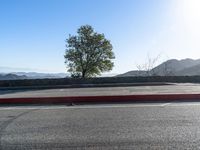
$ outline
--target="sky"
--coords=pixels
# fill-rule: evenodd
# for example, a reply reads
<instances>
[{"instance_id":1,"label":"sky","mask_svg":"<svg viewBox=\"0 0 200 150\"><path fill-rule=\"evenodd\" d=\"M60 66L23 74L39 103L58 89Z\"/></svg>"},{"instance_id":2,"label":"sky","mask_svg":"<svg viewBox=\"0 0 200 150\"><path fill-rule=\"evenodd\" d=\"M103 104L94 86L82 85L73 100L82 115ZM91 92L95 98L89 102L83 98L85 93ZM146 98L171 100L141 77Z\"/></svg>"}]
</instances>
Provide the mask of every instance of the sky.
<instances>
[{"instance_id":1,"label":"sky","mask_svg":"<svg viewBox=\"0 0 200 150\"><path fill-rule=\"evenodd\" d=\"M200 0L0 0L0 66L15 68L23 68L27 70L41 72L67 72L64 62L65 46L65 40L68 38L69 34L74 35L79 27L87 24L93 26L96 32L104 33L106 38L111 41L116 58L114 61L115 66L110 73L123 73L132 70L137 69L136 65L143 65L147 60L147 56L151 58L159 57L157 64L168 59L174 58L179 59L189 58L196 59L200 58Z\"/></svg>"}]
</instances>

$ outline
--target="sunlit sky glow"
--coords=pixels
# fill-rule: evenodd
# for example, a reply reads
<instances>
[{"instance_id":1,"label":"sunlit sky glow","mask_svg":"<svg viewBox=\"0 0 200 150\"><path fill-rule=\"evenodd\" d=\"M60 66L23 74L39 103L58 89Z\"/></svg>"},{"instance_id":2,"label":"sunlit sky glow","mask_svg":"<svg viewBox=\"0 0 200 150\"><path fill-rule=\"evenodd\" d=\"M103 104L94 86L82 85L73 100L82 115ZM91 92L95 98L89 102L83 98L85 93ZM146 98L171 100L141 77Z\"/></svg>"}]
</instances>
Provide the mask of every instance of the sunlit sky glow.
<instances>
[{"instance_id":1,"label":"sunlit sky glow","mask_svg":"<svg viewBox=\"0 0 200 150\"><path fill-rule=\"evenodd\" d=\"M19 68L26 68L32 71L47 72L66 72L64 61L65 45L65 40L69 34L74 34L79 26L87 24L92 25L97 32L104 33L106 37L110 40L113 45L116 57L114 70L110 73L122 73L136 69L136 65L144 63L147 55L153 58L160 54L161 57L157 63L173 58L180 59L187 58L200 59L200 0L0 0L0 66Z\"/></svg>"}]
</instances>

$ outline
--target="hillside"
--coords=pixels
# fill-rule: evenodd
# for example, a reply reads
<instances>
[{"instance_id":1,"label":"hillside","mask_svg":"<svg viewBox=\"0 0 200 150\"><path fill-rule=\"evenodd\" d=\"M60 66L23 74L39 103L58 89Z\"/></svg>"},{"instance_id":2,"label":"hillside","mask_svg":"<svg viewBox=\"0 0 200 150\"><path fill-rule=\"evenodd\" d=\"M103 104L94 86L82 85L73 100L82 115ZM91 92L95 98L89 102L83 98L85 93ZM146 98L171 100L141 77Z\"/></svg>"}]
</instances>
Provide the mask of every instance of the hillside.
<instances>
[{"instance_id":1,"label":"hillside","mask_svg":"<svg viewBox=\"0 0 200 150\"><path fill-rule=\"evenodd\" d=\"M46 73L39 73L31 72L27 73L23 72L13 72L11 73L0 73L0 80L11 80L26 79L48 79L63 78L67 77L67 74L61 73L53 73L55 74L48 73L50 74Z\"/></svg>"},{"instance_id":2,"label":"hillside","mask_svg":"<svg viewBox=\"0 0 200 150\"><path fill-rule=\"evenodd\" d=\"M38 69L38 72L37 69L33 70L35 69L23 68L16 68L8 67L0 66L0 74L11 74L19 76L25 76L30 79L37 79L52 78L64 78L68 76L70 75L66 73L40 73Z\"/></svg>"},{"instance_id":3,"label":"hillside","mask_svg":"<svg viewBox=\"0 0 200 150\"><path fill-rule=\"evenodd\" d=\"M68 76L68 74L64 73L44 73L30 72L13 72L11 73L19 76L26 76L30 79L43 79L48 78L50 79L53 78L51 79L56 78L64 78Z\"/></svg>"},{"instance_id":4,"label":"hillside","mask_svg":"<svg viewBox=\"0 0 200 150\"><path fill-rule=\"evenodd\" d=\"M125 74L118 75L119 77L134 76L146 76L150 75L159 76L187 76L200 75L200 59L195 60L187 58L187 59L178 60L176 59L172 59L165 62L155 67L151 70L149 72L145 71L139 71L135 70L124 73Z\"/></svg>"},{"instance_id":5,"label":"hillside","mask_svg":"<svg viewBox=\"0 0 200 150\"><path fill-rule=\"evenodd\" d=\"M27 79L27 76L21 75L23 76L19 76L14 74L0 74L0 80L16 80Z\"/></svg>"}]
</instances>

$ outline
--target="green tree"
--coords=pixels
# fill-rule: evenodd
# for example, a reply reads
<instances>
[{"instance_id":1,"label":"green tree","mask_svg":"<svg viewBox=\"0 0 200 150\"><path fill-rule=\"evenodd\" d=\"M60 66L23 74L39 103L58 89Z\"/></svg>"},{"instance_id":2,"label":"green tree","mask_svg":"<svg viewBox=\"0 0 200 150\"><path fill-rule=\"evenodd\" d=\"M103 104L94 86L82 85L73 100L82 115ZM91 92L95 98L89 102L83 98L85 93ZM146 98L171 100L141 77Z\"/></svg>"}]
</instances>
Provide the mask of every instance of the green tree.
<instances>
[{"instance_id":1,"label":"green tree","mask_svg":"<svg viewBox=\"0 0 200 150\"><path fill-rule=\"evenodd\" d=\"M68 70L68 72L70 72L72 77L83 77L81 78L93 77L97 75L99 75L103 72L109 71L113 69L114 64L111 60L115 58L110 41L105 38L104 34L100 34L94 31L94 30L91 26L87 25L80 27L77 32L78 35L73 36L69 35L69 38L65 41L67 42L66 47L65 58L65 62L67 66Z\"/></svg>"}]
</instances>

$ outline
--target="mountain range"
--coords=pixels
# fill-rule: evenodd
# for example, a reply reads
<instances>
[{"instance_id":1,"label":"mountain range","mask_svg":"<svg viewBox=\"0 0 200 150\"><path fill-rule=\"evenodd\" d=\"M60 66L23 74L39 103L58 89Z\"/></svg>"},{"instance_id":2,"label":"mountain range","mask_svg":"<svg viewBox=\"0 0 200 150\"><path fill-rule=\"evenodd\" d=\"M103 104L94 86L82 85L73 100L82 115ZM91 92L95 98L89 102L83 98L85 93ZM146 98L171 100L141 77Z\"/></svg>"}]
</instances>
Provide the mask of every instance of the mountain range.
<instances>
[{"instance_id":1,"label":"mountain range","mask_svg":"<svg viewBox=\"0 0 200 150\"><path fill-rule=\"evenodd\" d=\"M21 68L4 67L0 66L0 80L9 80L26 79L36 79L53 78L64 78L68 76L70 75L66 73L42 73L34 72L34 70L33 69Z\"/></svg>"},{"instance_id":2,"label":"mountain range","mask_svg":"<svg viewBox=\"0 0 200 150\"><path fill-rule=\"evenodd\" d=\"M28 72L29 73L23 72L14 72L10 73L1 73L0 76L0 80L17 80L21 79L19 80L24 79L48 79L59 78L63 78L67 77L67 74L63 73L44 73Z\"/></svg>"},{"instance_id":3,"label":"mountain range","mask_svg":"<svg viewBox=\"0 0 200 150\"><path fill-rule=\"evenodd\" d=\"M13 72L10 74L14 74L20 76L25 76L30 79L37 79L52 78L64 78L68 76L68 74L66 73L45 73L31 72Z\"/></svg>"},{"instance_id":4,"label":"mountain range","mask_svg":"<svg viewBox=\"0 0 200 150\"><path fill-rule=\"evenodd\" d=\"M28 79L27 76L22 75L22 76L17 75L13 74L0 74L0 80L15 80Z\"/></svg>"},{"instance_id":5,"label":"mountain range","mask_svg":"<svg viewBox=\"0 0 200 150\"><path fill-rule=\"evenodd\" d=\"M196 60L187 58L187 59L178 60L176 59L172 59L168 60L153 68L147 71L145 70L135 70L127 72L123 74L117 75L119 77L136 76L147 76L151 75L152 76L191 76L200 75L200 59L198 59Z\"/></svg>"},{"instance_id":6,"label":"mountain range","mask_svg":"<svg viewBox=\"0 0 200 150\"><path fill-rule=\"evenodd\" d=\"M118 75L114 74L109 75L107 74L103 74L102 77L107 76L115 76L119 77L138 76L191 76L200 75L200 59L198 59L196 60L187 58L187 59L178 60L176 59L172 59L168 60L153 68L147 71L145 70L135 70L127 72L123 74ZM8 80L27 79L36 79L55 78L64 78L69 76L69 74L65 73L43 73L33 72L13 71L13 68L0 67L0 76L0 80Z\"/></svg>"},{"instance_id":7,"label":"mountain range","mask_svg":"<svg viewBox=\"0 0 200 150\"><path fill-rule=\"evenodd\" d=\"M12 72L10 73L0 73L0 80L11 80L26 79L47 79L60 78L64 78L68 76L68 74L64 73L45 73L29 72Z\"/></svg>"}]
</instances>

